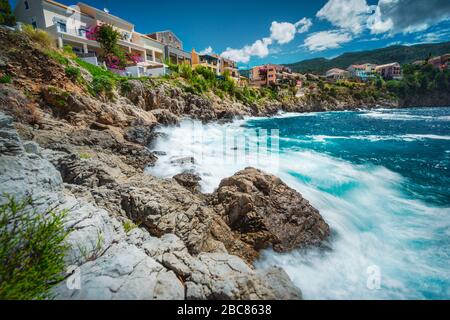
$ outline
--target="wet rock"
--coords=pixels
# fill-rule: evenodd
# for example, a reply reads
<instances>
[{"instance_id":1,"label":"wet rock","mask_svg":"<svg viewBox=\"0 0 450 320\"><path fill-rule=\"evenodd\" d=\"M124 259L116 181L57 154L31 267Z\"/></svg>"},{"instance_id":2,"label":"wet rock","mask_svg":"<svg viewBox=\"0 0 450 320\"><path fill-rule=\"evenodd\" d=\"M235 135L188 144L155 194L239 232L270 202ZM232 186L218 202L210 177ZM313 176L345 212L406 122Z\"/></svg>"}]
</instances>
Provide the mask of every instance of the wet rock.
<instances>
[{"instance_id":1,"label":"wet rock","mask_svg":"<svg viewBox=\"0 0 450 320\"><path fill-rule=\"evenodd\" d=\"M140 126L130 127L125 130L124 137L127 141L139 144L143 146L149 146L154 138L154 127L153 125L151 126Z\"/></svg>"},{"instance_id":2,"label":"wet rock","mask_svg":"<svg viewBox=\"0 0 450 320\"><path fill-rule=\"evenodd\" d=\"M165 125L176 125L180 122L180 118L168 110L164 109L155 109L157 110L152 110L151 112L156 118L158 122L159 123Z\"/></svg>"},{"instance_id":3,"label":"wet rock","mask_svg":"<svg viewBox=\"0 0 450 320\"><path fill-rule=\"evenodd\" d=\"M6 155L13 156L18 155L24 152L24 148L20 140L19 136L13 127L13 118L2 113L0 113L0 155Z\"/></svg>"},{"instance_id":4,"label":"wet rock","mask_svg":"<svg viewBox=\"0 0 450 320\"><path fill-rule=\"evenodd\" d=\"M257 251L273 246L274 250L280 252L287 252L296 248L314 245L320 245L330 234L330 229L317 210L298 192L290 188L278 178L253 168L247 168L231 177L223 180L212 198L211 202L215 209L242 241L250 245Z\"/></svg>"},{"instance_id":5,"label":"wet rock","mask_svg":"<svg viewBox=\"0 0 450 320\"><path fill-rule=\"evenodd\" d=\"M181 166L190 165L195 164L195 160L194 157L183 157L179 158L175 158L170 161L171 164L175 164Z\"/></svg>"},{"instance_id":6,"label":"wet rock","mask_svg":"<svg viewBox=\"0 0 450 320\"><path fill-rule=\"evenodd\" d=\"M194 193L198 193L202 190L201 189L199 182L202 180L200 176L196 174L187 172L185 172L174 176L173 179L182 186Z\"/></svg>"}]
</instances>

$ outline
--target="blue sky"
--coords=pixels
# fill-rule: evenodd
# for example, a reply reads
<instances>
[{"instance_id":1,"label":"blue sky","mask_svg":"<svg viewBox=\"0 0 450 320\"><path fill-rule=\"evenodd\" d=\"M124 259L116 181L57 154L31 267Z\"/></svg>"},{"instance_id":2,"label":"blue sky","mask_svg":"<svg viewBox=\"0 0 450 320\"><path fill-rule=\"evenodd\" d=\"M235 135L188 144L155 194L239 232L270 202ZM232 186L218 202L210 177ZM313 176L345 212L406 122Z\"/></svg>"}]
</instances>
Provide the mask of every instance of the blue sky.
<instances>
[{"instance_id":1,"label":"blue sky","mask_svg":"<svg viewBox=\"0 0 450 320\"><path fill-rule=\"evenodd\" d=\"M144 33L169 29L173 31L183 40L186 51L194 48L198 51L213 51L239 61L241 68L266 63L288 63L318 57L331 58L345 52L380 48L395 44L409 44L450 41L450 0L309 0L279 0L272 2L249 0L231 0L218 2L199 0L193 1L93 0L82 1L98 8L107 7L111 13L134 23L137 31ZM59 2L69 5L75 4L76 1L59 0ZM13 7L18 0L10 0Z\"/></svg>"}]
</instances>

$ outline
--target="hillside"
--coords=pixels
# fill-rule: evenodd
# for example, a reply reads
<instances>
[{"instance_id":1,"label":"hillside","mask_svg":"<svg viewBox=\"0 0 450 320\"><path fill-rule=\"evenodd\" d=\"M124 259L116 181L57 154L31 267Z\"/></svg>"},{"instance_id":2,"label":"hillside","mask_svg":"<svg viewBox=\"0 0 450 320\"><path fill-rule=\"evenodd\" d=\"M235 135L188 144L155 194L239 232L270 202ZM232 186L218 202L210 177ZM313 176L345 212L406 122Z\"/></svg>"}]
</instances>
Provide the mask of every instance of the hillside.
<instances>
[{"instance_id":1,"label":"hillside","mask_svg":"<svg viewBox=\"0 0 450 320\"><path fill-rule=\"evenodd\" d=\"M450 53L450 42L443 42L445 43L431 44L425 44L410 46L404 46L398 45L380 49L364 51L345 53L333 59L317 58L285 65L291 68L296 72L305 73L309 72L312 73L322 74L326 71L334 67L345 68L352 64L367 63L381 64L395 61L401 64L407 64L419 60L427 58L430 54L434 56Z\"/></svg>"}]
</instances>

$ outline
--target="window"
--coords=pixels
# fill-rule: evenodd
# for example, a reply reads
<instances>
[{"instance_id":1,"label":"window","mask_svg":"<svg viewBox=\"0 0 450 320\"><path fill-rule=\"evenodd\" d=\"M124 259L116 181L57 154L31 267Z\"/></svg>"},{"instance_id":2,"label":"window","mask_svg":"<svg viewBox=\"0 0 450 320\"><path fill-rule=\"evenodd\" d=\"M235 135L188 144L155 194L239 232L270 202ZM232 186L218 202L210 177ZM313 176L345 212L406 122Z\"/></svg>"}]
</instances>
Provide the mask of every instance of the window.
<instances>
[{"instance_id":1,"label":"window","mask_svg":"<svg viewBox=\"0 0 450 320\"><path fill-rule=\"evenodd\" d=\"M87 30L83 28L80 28L78 31L78 35L81 37L86 38L86 34Z\"/></svg>"},{"instance_id":2,"label":"window","mask_svg":"<svg viewBox=\"0 0 450 320\"><path fill-rule=\"evenodd\" d=\"M31 22L31 24L35 30L36 29L38 28L36 20L36 17L32 17Z\"/></svg>"},{"instance_id":3,"label":"window","mask_svg":"<svg viewBox=\"0 0 450 320\"><path fill-rule=\"evenodd\" d=\"M29 5L28 1L24 1L25 9L28 10L29 10Z\"/></svg>"},{"instance_id":4,"label":"window","mask_svg":"<svg viewBox=\"0 0 450 320\"><path fill-rule=\"evenodd\" d=\"M65 21L57 21L57 28L59 32L67 33L67 26Z\"/></svg>"}]
</instances>

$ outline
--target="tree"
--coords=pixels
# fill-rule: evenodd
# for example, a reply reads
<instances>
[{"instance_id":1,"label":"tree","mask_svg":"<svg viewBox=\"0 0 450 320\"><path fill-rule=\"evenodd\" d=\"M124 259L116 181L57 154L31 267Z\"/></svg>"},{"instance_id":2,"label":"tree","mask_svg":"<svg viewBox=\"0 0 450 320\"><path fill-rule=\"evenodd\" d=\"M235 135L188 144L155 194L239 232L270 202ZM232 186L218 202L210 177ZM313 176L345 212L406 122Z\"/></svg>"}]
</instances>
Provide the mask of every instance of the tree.
<instances>
[{"instance_id":1,"label":"tree","mask_svg":"<svg viewBox=\"0 0 450 320\"><path fill-rule=\"evenodd\" d=\"M112 26L107 24L103 24L105 25L98 26L94 32L96 41L99 42L101 47L103 51L103 57L108 67L115 69L119 69L123 70L126 66L126 59L125 52L119 47L118 42L121 38L121 34Z\"/></svg>"},{"instance_id":2,"label":"tree","mask_svg":"<svg viewBox=\"0 0 450 320\"><path fill-rule=\"evenodd\" d=\"M11 7L8 0L0 0L0 25L4 25L13 26L16 24L15 16L12 14Z\"/></svg>"}]
</instances>

